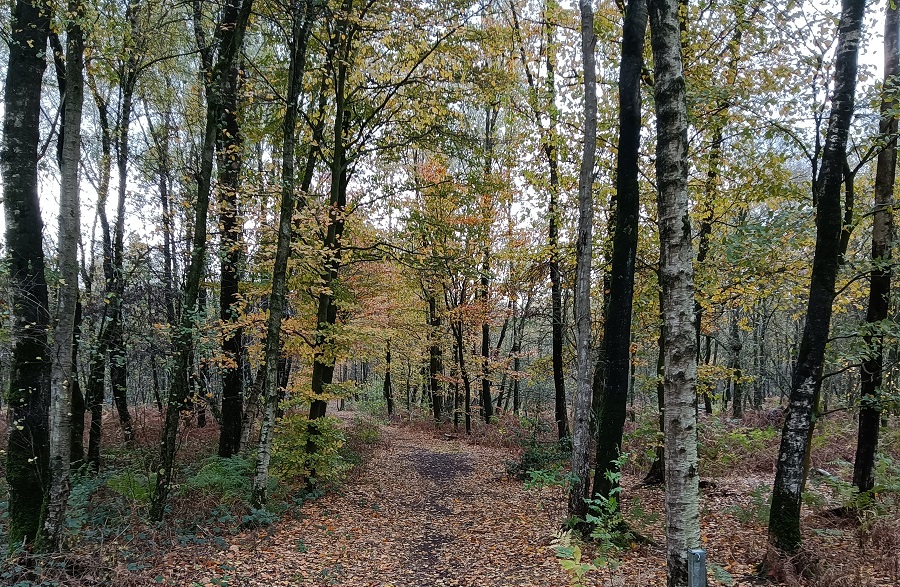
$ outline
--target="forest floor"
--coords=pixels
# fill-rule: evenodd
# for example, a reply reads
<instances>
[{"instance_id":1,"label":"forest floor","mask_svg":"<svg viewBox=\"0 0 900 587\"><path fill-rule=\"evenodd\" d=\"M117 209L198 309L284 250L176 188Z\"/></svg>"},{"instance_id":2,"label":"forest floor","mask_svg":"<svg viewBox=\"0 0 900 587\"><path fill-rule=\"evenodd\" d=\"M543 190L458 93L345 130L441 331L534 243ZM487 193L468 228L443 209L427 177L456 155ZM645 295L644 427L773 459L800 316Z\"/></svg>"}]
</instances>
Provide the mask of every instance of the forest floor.
<instances>
[{"instance_id":1,"label":"forest floor","mask_svg":"<svg viewBox=\"0 0 900 587\"><path fill-rule=\"evenodd\" d=\"M528 491L522 483L505 475L504 457L513 458L514 454L495 448L469 444L461 437L446 439L442 433L426 433L410 426L383 426L381 440L372 457L347 485L338 491L305 505L299 515L270 529L244 533L209 561L195 561L190 549L171 552L164 564L166 584L199 585L257 586L342 585L358 587L513 586L566 585L569 581L549 547L561 521L563 502L550 490Z\"/></svg>"},{"instance_id":2,"label":"forest floor","mask_svg":"<svg viewBox=\"0 0 900 587\"><path fill-rule=\"evenodd\" d=\"M109 448L102 476L79 479L70 502L71 552L42 562L38 576L10 558L0 566L0 585L75 587L172 585L181 587L332 586L361 587L563 587L574 583L561 566L555 546L570 544L560 530L565 518L565 491L557 482L565 479L565 449L543 463L534 477L545 483L534 488L512 474L511 465L527 461L530 449L554 447L549 432L538 432L509 415L490 427L477 423L471 436L434 427L425 420L383 422L361 412L336 413L345 423L349 447L363 457L344 481L317 499L306 499L284 482L273 501L280 520L246 530L247 506L227 493L232 478L220 471L221 492L191 487L215 446L217 427L185 428L180 458L185 468L165 524L155 525L146 522L149 478L140 473L154 454L160 425L153 413L144 414L138 446L126 449L116 435L114 418L107 418ZM894 425L884 431L883 442L891 466L878 474L888 486L875 504L836 516L836 507L847 503L847 468L853 452L853 421L844 416L821 421L814 446L803 520L804 551L798 559L761 578L757 567L766 555L766 525L779 429L762 410L739 421L701 414L700 428L702 545L707 550L710 586L893 587L900 585L900 516L896 507L900 489L900 431ZM593 587L653 587L666 585L663 488L641 485L656 435L654 417L649 416L626 423L625 449L631 453L622 474L622 507L626 522L647 541L634 540L613 552L600 553L592 543L580 543L586 562L603 553L604 561L587 571L582 584ZM0 486L0 534L5 513ZM246 485L247 470L239 478Z\"/></svg>"},{"instance_id":3,"label":"forest floor","mask_svg":"<svg viewBox=\"0 0 900 587\"><path fill-rule=\"evenodd\" d=\"M564 514L565 494L560 487L528 488L523 482L507 474L508 465L521 457L514 441L481 436L449 435L425 425L395 424L382 426L379 444L365 465L338 491L306 505L298 516L267 529L241 533L227 547L200 561L191 549L171 551L162 563L165 584L194 586L268 586L429 587L433 586L518 587L566 586L572 580L562 569L555 551ZM808 570L808 577L792 576L789 566L776 576L760 577L758 567L766 552L765 518L772 474L748 474L735 465L733 473L711 477L701 497L703 546L708 552L710 585L786 585L872 587L900 586L900 534L894 517L865 521L829 515L830 503L824 496L817 507L806 508L804 560L796 567ZM665 586L663 489L641 486L642 475L627 472L623 477L623 506L627 522L649 540L610 554L605 565L586 573L585 586ZM585 560L598 554L592 545L584 544Z\"/></svg>"}]
</instances>

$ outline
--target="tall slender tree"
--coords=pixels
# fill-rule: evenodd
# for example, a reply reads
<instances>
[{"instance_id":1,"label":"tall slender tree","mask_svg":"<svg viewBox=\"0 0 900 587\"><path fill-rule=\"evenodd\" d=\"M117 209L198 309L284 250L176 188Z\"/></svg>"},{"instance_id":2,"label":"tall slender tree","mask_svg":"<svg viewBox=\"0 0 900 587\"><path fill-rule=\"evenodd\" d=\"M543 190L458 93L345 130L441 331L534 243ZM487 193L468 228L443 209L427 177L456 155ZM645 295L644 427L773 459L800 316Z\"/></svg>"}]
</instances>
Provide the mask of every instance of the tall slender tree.
<instances>
[{"instance_id":1,"label":"tall slender tree","mask_svg":"<svg viewBox=\"0 0 900 587\"><path fill-rule=\"evenodd\" d=\"M587 510L586 499L590 491L589 458L591 434L590 428L592 392L591 325L591 280L593 216L593 184L597 123L596 73L594 18L591 0L580 0L581 55L584 73L584 115L583 147L578 190L579 216L576 246L577 261L575 291L575 312L577 369L572 436L572 470L573 478L568 501L568 510L570 515L583 518Z\"/></svg>"},{"instance_id":2,"label":"tall slender tree","mask_svg":"<svg viewBox=\"0 0 900 587\"><path fill-rule=\"evenodd\" d=\"M220 457L228 457L240 451L244 377L243 328L239 319L242 312L242 299L239 291L240 269L243 254L242 229L239 206L242 162L242 136L238 118L240 73L239 60L235 59L224 76L222 91L222 130L217 146L219 177L219 213L221 225L220 257L221 265L219 309L224 332L221 348L229 363L223 370L222 387L222 416L218 452Z\"/></svg>"},{"instance_id":3,"label":"tall slender tree","mask_svg":"<svg viewBox=\"0 0 900 587\"><path fill-rule=\"evenodd\" d=\"M896 112L898 104L896 96L900 74L900 11L895 0L888 0L886 9L884 44L885 74L881 107L880 134L886 145L877 158L875 182L875 206L873 220L871 258L874 266L871 274L868 307L866 321L873 332L867 332L865 338L870 354L861 367L861 401L853 479L853 484L862 492L871 491L874 486L874 466L879 434L882 407L879 398L884 379L884 337L876 334L880 322L888 318L890 291L892 274L891 251L893 240L893 196L897 158L897 142L898 124Z\"/></svg>"},{"instance_id":4,"label":"tall slender tree","mask_svg":"<svg viewBox=\"0 0 900 587\"><path fill-rule=\"evenodd\" d=\"M816 240L805 323L792 379L787 417L783 428L776 471L768 529L769 541L779 551L790 553L799 549L802 539L800 528L801 498L806 479L811 441L818 410L826 345L829 337L836 280L840 262L840 246L844 223L841 198L848 132L854 108L858 53L865 5L864 0L843 0L834 68L834 87L824 149L819 174L814 179L813 191L816 203Z\"/></svg>"},{"instance_id":5,"label":"tall slender tree","mask_svg":"<svg viewBox=\"0 0 900 587\"><path fill-rule=\"evenodd\" d=\"M252 0L229 0L224 7L220 23L216 30L212 45L207 45L204 35L196 34L206 77L210 80L206 83L206 118L200 156L200 167L197 180L197 192L194 204L194 225L190 261L184 278L181 320L174 337L175 362L160 449L160 464L150 509L151 520L162 520L173 474L177 437L181 413L187 406L190 393L190 376L193 366L191 361L195 316L206 262L207 224L215 146L220 137L222 112L222 98L225 79L240 51L252 8ZM195 33L201 26L202 6L199 0L194 1L194 17ZM215 59L207 58L205 50L215 50Z\"/></svg>"},{"instance_id":6,"label":"tall slender tree","mask_svg":"<svg viewBox=\"0 0 900 587\"><path fill-rule=\"evenodd\" d=\"M17 0L13 6L5 91L3 131L0 153L6 226L7 263L12 294L12 322L13 344L7 400L11 412L7 451L6 477L9 488L9 544L14 545L30 545L38 536L42 503L48 480L49 443L49 370L47 332L49 319L47 286L44 273L45 265L41 239L43 225L38 197L38 179L39 143L42 79L46 64L47 41L50 27L51 6L49 2L33 0Z\"/></svg>"},{"instance_id":7,"label":"tall slender tree","mask_svg":"<svg viewBox=\"0 0 900 587\"><path fill-rule=\"evenodd\" d=\"M696 407L697 365L696 359L693 287L693 257L687 187L688 165L687 116L678 0L649 0L649 16L654 64L654 92L657 123L656 168L660 249L660 273L664 347L665 479L667 582L668 587L688 587L688 550L700 547L699 503L699 478L697 448Z\"/></svg>"},{"instance_id":8,"label":"tall slender tree","mask_svg":"<svg viewBox=\"0 0 900 587\"><path fill-rule=\"evenodd\" d=\"M295 166L296 124L298 116L299 102L305 70L307 44L315 11L314 0L293 0L290 7L291 20L290 53L286 96L287 105L282 125L283 139L281 156L282 160L281 199L275 262L272 277L272 287L269 299L264 361L265 377L264 407L252 491L253 507L262 508L266 504L269 477L268 473L279 393L279 382L278 371L281 348L281 324L285 308L287 265L291 247L293 216L297 202L294 172ZM304 178L304 193L300 198L301 204L305 206L305 191L310 187ZM306 176L311 175L308 168Z\"/></svg>"},{"instance_id":9,"label":"tall slender tree","mask_svg":"<svg viewBox=\"0 0 900 587\"><path fill-rule=\"evenodd\" d=\"M607 317L604 324L604 362L601 368L605 368L603 401L598 408L598 433L596 466L592 494L610 498L616 476L606 474L619 457L626 414L631 361L631 330L640 198L638 179L641 123L641 74L643 66L643 52L648 18L646 0L629 0L626 9L623 30L619 86L619 134L616 177L615 222Z\"/></svg>"},{"instance_id":10,"label":"tall slender tree","mask_svg":"<svg viewBox=\"0 0 900 587\"><path fill-rule=\"evenodd\" d=\"M58 551L62 548L69 491L69 477L71 445L72 389L76 382L73 367L73 344L78 293L78 269L77 254L80 235L79 180L79 168L81 153L81 128L83 101L83 67L84 37L81 24L84 14L84 7L80 0L70 0L67 7L65 79L62 149L60 155L61 188L58 227L58 257L59 279L51 371L50 436L50 483L42 531L41 550Z\"/></svg>"}]
</instances>

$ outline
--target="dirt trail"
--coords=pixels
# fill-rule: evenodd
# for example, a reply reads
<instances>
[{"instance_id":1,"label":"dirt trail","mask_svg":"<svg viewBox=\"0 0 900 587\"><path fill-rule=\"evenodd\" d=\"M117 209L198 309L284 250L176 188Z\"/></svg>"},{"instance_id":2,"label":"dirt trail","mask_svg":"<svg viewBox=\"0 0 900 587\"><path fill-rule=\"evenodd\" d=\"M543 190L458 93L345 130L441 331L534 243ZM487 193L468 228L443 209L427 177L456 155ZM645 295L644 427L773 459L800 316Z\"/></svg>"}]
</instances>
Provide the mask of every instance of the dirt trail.
<instances>
[{"instance_id":1,"label":"dirt trail","mask_svg":"<svg viewBox=\"0 0 900 587\"><path fill-rule=\"evenodd\" d=\"M444 586L496 587L563 586L569 582L548 546L561 515L559 496L525 489L520 481L504 478L504 461L513 457L503 451L466 444L464 439L447 440L399 426L385 426L380 446L357 478L341 490L304 507L302 518L279 524L268 539L249 534L241 535L209 565L198 565L184 583L221 585L224 578L229 587L319 585L419 587ZM182 575L173 584L182 584Z\"/></svg>"}]
</instances>

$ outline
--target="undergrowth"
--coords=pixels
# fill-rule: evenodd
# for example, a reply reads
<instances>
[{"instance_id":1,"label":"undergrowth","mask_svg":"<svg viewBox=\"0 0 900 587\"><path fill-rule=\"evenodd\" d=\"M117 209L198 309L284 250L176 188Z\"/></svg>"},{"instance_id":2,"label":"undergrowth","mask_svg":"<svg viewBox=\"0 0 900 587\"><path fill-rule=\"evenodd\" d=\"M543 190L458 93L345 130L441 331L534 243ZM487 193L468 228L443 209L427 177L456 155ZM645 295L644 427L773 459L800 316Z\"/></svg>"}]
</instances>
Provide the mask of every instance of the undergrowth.
<instances>
[{"instance_id":1,"label":"undergrowth","mask_svg":"<svg viewBox=\"0 0 900 587\"><path fill-rule=\"evenodd\" d=\"M373 418L363 416L345 424L332 417L316 422L318 434L311 442L321 453L313 458L299 454L309 438L292 439L290 435L309 430L308 420L287 415L279 424L274 443L268 506L265 511L250 508L251 486L255 463L255 449L226 459L214 454L218 429L213 426L203 429L185 427L182 439L174 485L163 524L151 523L146 517L155 482L153 462L158 439L144 429L139 436L141 442L132 448L114 444L104 451L104 461L98 474L85 467L73 473L66 523L66 555L22 557L22 553L7 554L5 530L8 513L5 488L0 485L0 546L6 558L0 558L0 584L21 587L61 587L95 585L130 587L157 584L152 569L160 567L162 555L175 545L210 553L227 548L232 537L246 528L264 528L298 511L304 503L340 486L353 466L364 463L380 440L380 428ZM228 577L229 569L220 569L220 577ZM114 431L104 438L115 438Z\"/></svg>"}]
</instances>

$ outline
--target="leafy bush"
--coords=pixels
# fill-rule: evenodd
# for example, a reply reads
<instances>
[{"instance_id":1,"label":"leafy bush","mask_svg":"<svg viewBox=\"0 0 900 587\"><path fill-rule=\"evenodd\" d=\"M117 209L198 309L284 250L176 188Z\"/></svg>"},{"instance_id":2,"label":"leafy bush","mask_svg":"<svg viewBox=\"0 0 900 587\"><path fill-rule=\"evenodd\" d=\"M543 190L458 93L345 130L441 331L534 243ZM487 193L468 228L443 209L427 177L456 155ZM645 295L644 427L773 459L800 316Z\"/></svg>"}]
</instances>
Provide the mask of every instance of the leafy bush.
<instances>
[{"instance_id":1,"label":"leafy bush","mask_svg":"<svg viewBox=\"0 0 900 587\"><path fill-rule=\"evenodd\" d=\"M230 502L238 502L246 499L250 492L250 487L254 466L248 459L236 455L229 458L214 456L205 460L199 471L183 484L186 489L196 490L219 497L221 501Z\"/></svg>"},{"instance_id":2,"label":"leafy bush","mask_svg":"<svg viewBox=\"0 0 900 587\"><path fill-rule=\"evenodd\" d=\"M771 445L780 432L773 427L759 428L741 427L730 429L717 422L700 424L701 438L699 445L699 456L704 474L726 474L733 473L736 466L741 466L751 469L763 467L767 469L771 466L769 458L772 449ZM760 459L761 455L765 455L765 459Z\"/></svg>"},{"instance_id":3,"label":"leafy bush","mask_svg":"<svg viewBox=\"0 0 900 587\"><path fill-rule=\"evenodd\" d=\"M506 466L507 474L515 477L520 480L535 483L535 472L551 472L554 477L558 477L571 454L571 442L568 438L553 442L540 441L534 433L524 442L522 456L518 462L508 462ZM546 483L552 485L557 483Z\"/></svg>"},{"instance_id":4,"label":"leafy bush","mask_svg":"<svg viewBox=\"0 0 900 587\"><path fill-rule=\"evenodd\" d=\"M287 413L277 425L273 441L271 469L274 474L284 480L298 480L312 487L325 485L339 481L351 465L341 455L340 450L346 439L345 435L339 427L339 419L332 417L321 418L311 421L304 415Z\"/></svg>"},{"instance_id":5,"label":"leafy bush","mask_svg":"<svg viewBox=\"0 0 900 587\"><path fill-rule=\"evenodd\" d=\"M151 474L141 473L131 470L126 470L121 473L111 476L107 481L107 486L113 491L131 500L141 503L149 503L156 480L156 473Z\"/></svg>"},{"instance_id":6,"label":"leafy bush","mask_svg":"<svg viewBox=\"0 0 900 587\"><path fill-rule=\"evenodd\" d=\"M613 468L605 472L605 476L612 486L609 497L598 495L595 499L586 500L589 509L584 521L591 526L591 538L599 545L601 553L601 563L608 564L612 559L606 559L608 554L615 552L635 539L624 519L619 505L620 483L623 469L629 457L628 453L621 453L614 463Z\"/></svg>"},{"instance_id":7,"label":"leafy bush","mask_svg":"<svg viewBox=\"0 0 900 587\"><path fill-rule=\"evenodd\" d=\"M871 492L860 492L852 483L834 475L822 475L817 477L818 482L831 490L833 497L840 501L843 507L857 511L861 514L865 512L877 516L883 515L897 505L897 499L900 494L900 463L885 455L877 454L875 468L875 485Z\"/></svg>"},{"instance_id":8,"label":"leafy bush","mask_svg":"<svg viewBox=\"0 0 900 587\"><path fill-rule=\"evenodd\" d=\"M69 532L76 534L88 523L92 522L90 514L90 501L93 494L105 484L105 479L80 471L71 477L71 487L66 512L66 527Z\"/></svg>"}]
</instances>

